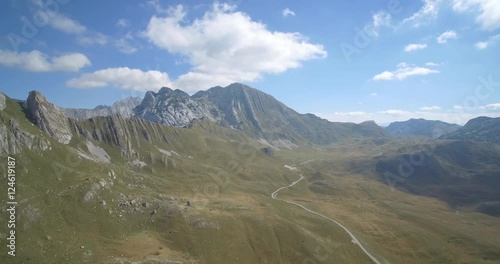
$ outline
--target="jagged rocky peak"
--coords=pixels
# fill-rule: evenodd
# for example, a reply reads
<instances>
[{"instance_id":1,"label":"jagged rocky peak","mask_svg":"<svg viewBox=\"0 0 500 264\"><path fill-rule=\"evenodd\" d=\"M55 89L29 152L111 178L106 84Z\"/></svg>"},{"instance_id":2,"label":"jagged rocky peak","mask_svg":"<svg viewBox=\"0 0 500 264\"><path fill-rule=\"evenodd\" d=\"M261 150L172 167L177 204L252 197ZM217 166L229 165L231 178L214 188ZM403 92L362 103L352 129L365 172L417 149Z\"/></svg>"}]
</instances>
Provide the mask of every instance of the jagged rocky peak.
<instances>
[{"instance_id":1,"label":"jagged rocky peak","mask_svg":"<svg viewBox=\"0 0 500 264\"><path fill-rule=\"evenodd\" d=\"M150 91L146 93L144 98L141 103L133 111L135 116L163 124L180 127L187 127L194 119L201 119L210 115L204 106L191 98L187 93L178 89L174 90L167 87L163 87L157 92Z\"/></svg>"},{"instance_id":2,"label":"jagged rocky peak","mask_svg":"<svg viewBox=\"0 0 500 264\"><path fill-rule=\"evenodd\" d=\"M53 104L47 101L45 97L39 91L31 91L27 99L23 105L23 107L29 111L33 123L39 127L42 131L48 134L61 143L67 144L72 140L72 135L68 120L63 111Z\"/></svg>"}]
</instances>

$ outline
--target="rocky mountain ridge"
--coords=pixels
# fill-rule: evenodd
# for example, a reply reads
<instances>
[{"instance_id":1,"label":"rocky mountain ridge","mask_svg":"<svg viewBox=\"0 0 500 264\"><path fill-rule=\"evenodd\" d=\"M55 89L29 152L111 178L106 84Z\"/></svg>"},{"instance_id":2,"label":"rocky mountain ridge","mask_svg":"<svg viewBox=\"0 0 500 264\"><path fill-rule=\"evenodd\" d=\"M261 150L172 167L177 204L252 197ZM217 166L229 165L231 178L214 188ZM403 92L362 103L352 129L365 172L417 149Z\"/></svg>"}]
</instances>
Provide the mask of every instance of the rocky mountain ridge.
<instances>
[{"instance_id":1,"label":"rocky mountain ridge","mask_svg":"<svg viewBox=\"0 0 500 264\"><path fill-rule=\"evenodd\" d=\"M48 118L39 117L35 118L35 123L43 126L42 130L53 136L63 143L69 143L70 137L67 122L67 118L83 120L99 116L106 116L119 115L125 118L138 117L160 124L177 127L188 127L196 120L208 120L224 127L240 131L253 138L277 146L291 146L302 143L325 145L347 138L360 137L382 138L389 136L386 132L373 122L365 122L361 124L331 122L311 114L301 114L288 107L270 95L251 87L239 83L235 83L225 87L214 87L205 91L201 91L191 96L180 90L173 90L164 86L157 92L148 91L141 101L137 98L129 98L117 102L109 107L103 106L92 109L65 109L46 103L46 99L40 100L51 110L45 114ZM38 108L34 105L25 104L26 108L31 110L33 115L37 116ZM35 92L38 99L44 96Z\"/></svg>"},{"instance_id":2,"label":"rocky mountain ridge","mask_svg":"<svg viewBox=\"0 0 500 264\"><path fill-rule=\"evenodd\" d=\"M239 130L256 139L262 139L272 142L283 140L296 144L302 142L322 145L329 144L345 138L358 137L387 137L386 132L374 123L355 124L351 123L334 123L310 114L300 114L280 102L270 95L251 87L238 83L234 83L226 87L217 86L197 93L191 96L179 90L172 90L168 88L162 88L158 93L148 92L140 105L133 110L136 116L155 122L159 122L163 124L183 127L197 119L207 119L225 127Z\"/></svg>"}]
</instances>

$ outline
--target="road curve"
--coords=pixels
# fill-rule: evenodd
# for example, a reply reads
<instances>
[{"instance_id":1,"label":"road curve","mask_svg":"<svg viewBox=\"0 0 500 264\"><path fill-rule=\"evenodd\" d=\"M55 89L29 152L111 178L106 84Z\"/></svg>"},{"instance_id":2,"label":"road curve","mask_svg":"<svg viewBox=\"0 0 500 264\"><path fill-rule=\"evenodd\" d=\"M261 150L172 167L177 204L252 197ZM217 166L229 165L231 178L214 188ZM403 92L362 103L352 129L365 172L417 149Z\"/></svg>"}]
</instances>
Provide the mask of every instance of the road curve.
<instances>
[{"instance_id":1,"label":"road curve","mask_svg":"<svg viewBox=\"0 0 500 264\"><path fill-rule=\"evenodd\" d=\"M302 174L299 174L300 178L289 185L287 186L281 187L271 194L271 198L279 200L297 206L305 210L310 213L314 214L335 223L347 232L351 238L353 243L359 246L360 248L374 263L379 264L383 264L380 262L366 250L352 232L335 220L319 213L312 210L304 206L294 202L276 198L279 191L289 188L293 186L305 178Z\"/></svg>"}]
</instances>

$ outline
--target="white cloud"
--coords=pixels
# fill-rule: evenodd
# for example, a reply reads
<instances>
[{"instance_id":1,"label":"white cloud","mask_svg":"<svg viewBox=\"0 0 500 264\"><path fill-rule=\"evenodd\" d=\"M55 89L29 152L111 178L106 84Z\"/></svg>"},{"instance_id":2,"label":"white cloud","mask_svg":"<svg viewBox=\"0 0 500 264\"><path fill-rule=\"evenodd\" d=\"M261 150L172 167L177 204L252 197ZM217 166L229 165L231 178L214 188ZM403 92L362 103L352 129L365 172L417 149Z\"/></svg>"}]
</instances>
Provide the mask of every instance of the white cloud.
<instances>
[{"instance_id":1,"label":"white cloud","mask_svg":"<svg viewBox=\"0 0 500 264\"><path fill-rule=\"evenodd\" d=\"M53 28L68 34L73 34L77 35L84 34L87 30L87 28L76 21L71 19L70 18L59 13L52 13L49 15L53 16L49 19L49 25Z\"/></svg>"},{"instance_id":2,"label":"white cloud","mask_svg":"<svg viewBox=\"0 0 500 264\"><path fill-rule=\"evenodd\" d=\"M476 42L474 46L478 49L485 49L497 44L499 41L500 43L500 34L490 37L487 41L477 42Z\"/></svg>"},{"instance_id":3,"label":"white cloud","mask_svg":"<svg viewBox=\"0 0 500 264\"><path fill-rule=\"evenodd\" d=\"M0 65L7 66L5 67L19 68L26 71L35 72L74 72L78 71L82 68L91 65L89 59L84 55L80 53L70 53L55 57L50 58L49 56L37 50L29 52L16 52L0 50Z\"/></svg>"},{"instance_id":4,"label":"white cloud","mask_svg":"<svg viewBox=\"0 0 500 264\"><path fill-rule=\"evenodd\" d=\"M483 42L476 42L474 45L476 48L482 50L480 49L485 49L489 47L490 45L491 44L487 41Z\"/></svg>"},{"instance_id":5,"label":"white cloud","mask_svg":"<svg viewBox=\"0 0 500 264\"><path fill-rule=\"evenodd\" d=\"M56 12L47 11L46 13L49 17L48 21L48 25L53 28L64 33L76 36L79 43L83 45L94 45L92 44L106 45L108 41L108 37L101 33L92 31L77 21L70 18L60 13Z\"/></svg>"},{"instance_id":6,"label":"white cloud","mask_svg":"<svg viewBox=\"0 0 500 264\"><path fill-rule=\"evenodd\" d=\"M246 82L259 80L264 73L280 73L292 68L299 68L304 61L326 57L327 53L322 45L313 44L309 42L307 38L298 33L287 33L268 30L265 24L253 21L247 14L235 10L237 6L215 3L203 16L191 22L187 21L185 9L181 5L170 9L168 15L163 17L153 16L150 20L147 28L144 33L151 43L172 53L184 56L192 67L190 72L180 76L178 81L174 82L175 87L191 91L209 87L213 85L226 85L232 82Z\"/></svg>"},{"instance_id":7,"label":"white cloud","mask_svg":"<svg viewBox=\"0 0 500 264\"><path fill-rule=\"evenodd\" d=\"M427 106L426 107L422 107L421 106L420 111L438 111L442 109L438 106Z\"/></svg>"},{"instance_id":8,"label":"white cloud","mask_svg":"<svg viewBox=\"0 0 500 264\"><path fill-rule=\"evenodd\" d=\"M480 107L483 109L489 110L492 111L500 111L500 103L493 103L495 104L490 104Z\"/></svg>"},{"instance_id":9,"label":"white cloud","mask_svg":"<svg viewBox=\"0 0 500 264\"><path fill-rule=\"evenodd\" d=\"M352 116L362 116L369 115L365 112L359 111L355 111L351 112L336 112L335 115Z\"/></svg>"},{"instance_id":10,"label":"white cloud","mask_svg":"<svg viewBox=\"0 0 500 264\"><path fill-rule=\"evenodd\" d=\"M496 0L453 0L453 9L457 12L461 13L466 12L473 12L477 13L476 19L476 23L480 24L480 26L483 30L487 30L492 31L500 28L500 1Z\"/></svg>"},{"instance_id":11,"label":"white cloud","mask_svg":"<svg viewBox=\"0 0 500 264\"><path fill-rule=\"evenodd\" d=\"M417 12L413 14L409 17L404 19L401 23L402 24L406 24L408 23L415 27L420 27L429 23L436 18L439 12L439 5L441 2L441 0L422 0L423 4L423 6Z\"/></svg>"},{"instance_id":12,"label":"white cloud","mask_svg":"<svg viewBox=\"0 0 500 264\"><path fill-rule=\"evenodd\" d=\"M290 8L286 8L282 11L282 15L285 17L291 16L295 16L295 12L289 9Z\"/></svg>"},{"instance_id":13,"label":"white cloud","mask_svg":"<svg viewBox=\"0 0 500 264\"><path fill-rule=\"evenodd\" d=\"M119 51L126 54L132 54L136 52L137 52L138 49L130 44L126 39L122 38L115 41L115 44Z\"/></svg>"},{"instance_id":14,"label":"white cloud","mask_svg":"<svg viewBox=\"0 0 500 264\"><path fill-rule=\"evenodd\" d=\"M374 92L369 95L371 96L378 96L378 94Z\"/></svg>"},{"instance_id":15,"label":"white cloud","mask_svg":"<svg viewBox=\"0 0 500 264\"><path fill-rule=\"evenodd\" d=\"M163 8L161 5L159 0L150 0L146 2L146 5L153 8L156 12L160 14L165 13L165 14L168 13L168 8Z\"/></svg>"},{"instance_id":16,"label":"white cloud","mask_svg":"<svg viewBox=\"0 0 500 264\"><path fill-rule=\"evenodd\" d=\"M439 63L429 62L428 62L424 65L431 67L436 67L440 65Z\"/></svg>"},{"instance_id":17,"label":"white cloud","mask_svg":"<svg viewBox=\"0 0 500 264\"><path fill-rule=\"evenodd\" d=\"M135 42L134 39L134 38L131 32L128 32L124 37L120 38L115 41L115 45L120 52L127 54L132 54L138 51L138 48L136 47L132 44L130 43Z\"/></svg>"},{"instance_id":18,"label":"white cloud","mask_svg":"<svg viewBox=\"0 0 500 264\"><path fill-rule=\"evenodd\" d=\"M373 77L373 80L391 80L395 78L395 76L392 72L386 71L383 72Z\"/></svg>"},{"instance_id":19,"label":"white cloud","mask_svg":"<svg viewBox=\"0 0 500 264\"><path fill-rule=\"evenodd\" d=\"M413 65L409 65L405 63L401 63L397 65L397 69L394 71L385 71L373 77L372 80L402 80L412 76L425 75L427 75L435 73L439 73L439 71L427 68L415 66Z\"/></svg>"},{"instance_id":20,"label":"white cloud","mask_svg":"<svg viewBox=\"0 0 500 264\"><path fill-rule=\"evenodd\" d=\"M448 42L448 40L456 39L458 38L458 34L455 31L451 30L443 33L439 36L437 38L437 42L441 44L444 44Z\"/></svg>"},{"instance_id":21,"label":"white cloud","mask_svg":"<svg viewBox=\"0 0 500 264\"><path fill-rule=\"evenodd\" d=\"M77 41L82 45L92 45L97 44L103 46L107 44L108 42L108 37L105 35L101 33L95 32L91 33L89 33L85 35L82 35L78 36Z\"/></svg>"},{"instance_id":22,"label":"white cloud","mask_svg":"<svg viewBox=\"0 0 500 264\"><path fill-rule=\"evenodd\" d=\"M391 27L392 19L392 18L391 14L384 11L381 11L376 13L372 16L372 20L369 24L364 27L364 31L366 32L373 37L378 37L381 29L387 27Z\"/></svg>"},{"instance_id":23,"label":"white cloud","mask_svg":"<svg viewBox=\"0 0 500 264\"><path fill-rule=\"evenodd\" d=\"M128 27L130 25L130 21L127 19L118 19L116 25L120 27Z\"/></svg>"},{"instance_id":24,"label":"white cloud","mask_svg":"<svg viewBox=\"0 0 500 264\"><path fill-rule=\"evenodd\" d=\"M137 69L131 69L127 67L121 67L119 68L109 68L89 73L83 74L77 78L67 81L66 86L74 88L89 88L112 87L140 91L157 90L162 87L167 86L171 86L171 82L167 73L153 70L154 71L144 71Z\"/></svg>"},{"instance_id":25,"label":"white cloud","mask_svg":"<svg viewBox=\"0 0 500 264\"><path fill-rule=\"evenodd\" d=\"M428 47L427 44L410 44L406 46L404 50L405 52L409 52L419 50L426 49Z\"/></svg>"},{"instance_id":26,"label":"white cloud","mask_svg":"<svg viewBox=\"0 0 500 264\"><path fill-rule=\"evenodd\" d=\"M382 114L395 116L399 116L403 115L411 113L410 112L402 110L398 110L390 109L392 110L388 110L380 111L377 113Z\"/></svg>"}]
</instances>

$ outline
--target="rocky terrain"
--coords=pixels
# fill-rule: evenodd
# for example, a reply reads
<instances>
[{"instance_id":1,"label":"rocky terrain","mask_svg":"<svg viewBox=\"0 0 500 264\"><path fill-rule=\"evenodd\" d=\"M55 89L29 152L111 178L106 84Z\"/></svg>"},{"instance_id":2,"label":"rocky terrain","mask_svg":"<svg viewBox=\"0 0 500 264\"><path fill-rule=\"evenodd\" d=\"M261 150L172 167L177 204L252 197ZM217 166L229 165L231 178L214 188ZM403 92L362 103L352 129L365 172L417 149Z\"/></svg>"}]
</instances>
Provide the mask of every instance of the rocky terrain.
<instances>
[{"instance_id":1,"label":"rocky terrain","mask_svg":"<svg viewBox=\"0 0 500 264\"><path fill-rule=\"evenodd\" d=\"M140 104L133 110L135 116L148 120L162 124L179 127L187 127L194 119L201 119L205 117L212 118L206 106L202 105L193 99L186 93L180 90L174 90L164 87L157 93L150 91L146 93L144 98Z\"/></svg>"},{"instance_id":2,"label":"rocky terrain","mask_svg":"<svg viewBox=\"0 0 500 264\"><path fill-rule=\"evenodd\" d=\"M65 116L63 111L53 104L48 102L44 96L40 92L32 91L29 95L23 106L33 123L46 133L61 143L66 144L70 142L73 135L69 127L69 119Z\"/></svg>"}]
</instances>

